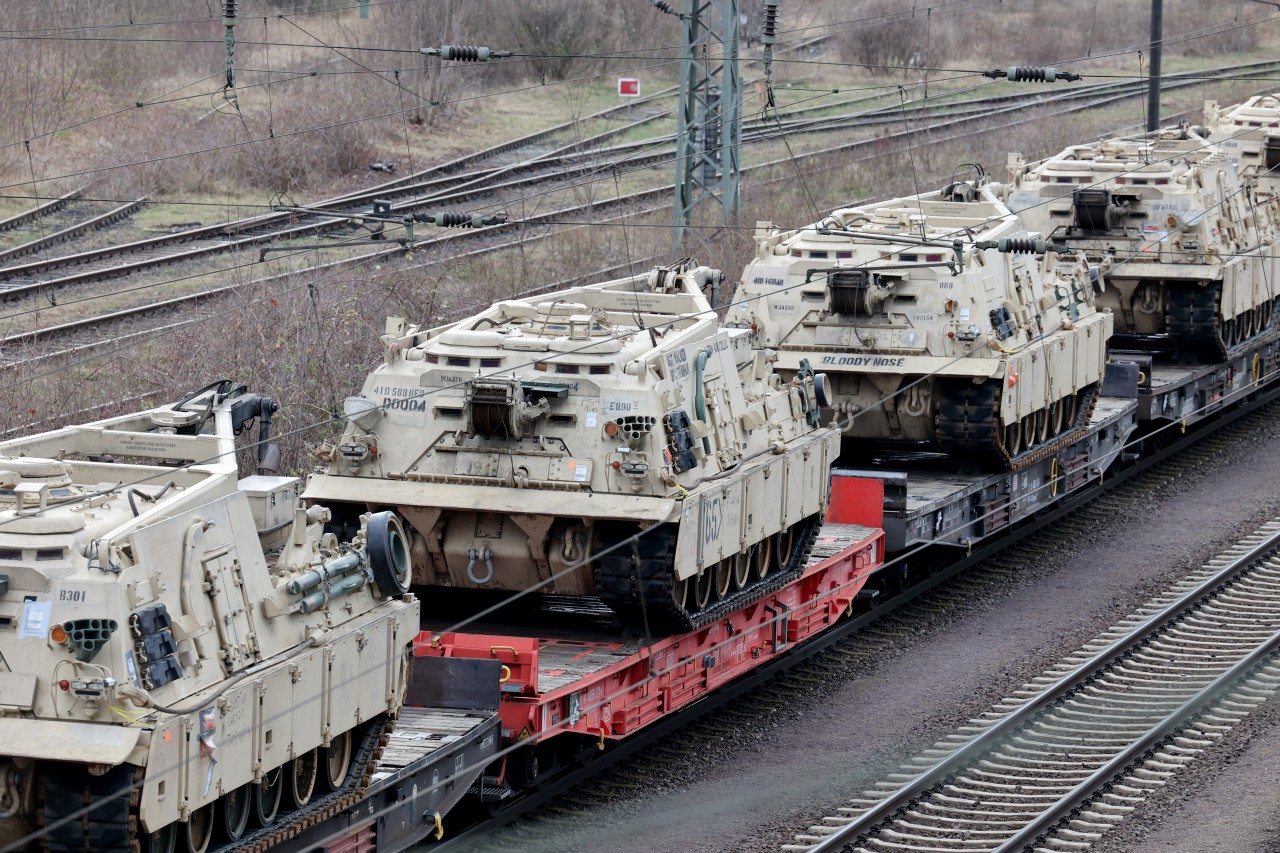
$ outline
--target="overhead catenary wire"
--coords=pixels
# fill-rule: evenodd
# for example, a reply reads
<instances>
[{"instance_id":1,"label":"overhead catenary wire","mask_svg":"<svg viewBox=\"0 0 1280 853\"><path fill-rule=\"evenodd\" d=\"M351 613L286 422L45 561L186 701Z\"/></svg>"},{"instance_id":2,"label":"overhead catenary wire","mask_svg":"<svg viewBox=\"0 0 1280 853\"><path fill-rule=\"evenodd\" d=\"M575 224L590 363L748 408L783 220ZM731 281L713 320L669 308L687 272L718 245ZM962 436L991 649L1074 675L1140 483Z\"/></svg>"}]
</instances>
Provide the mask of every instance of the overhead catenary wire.
<instances>
[{"instance_id":1,"label":"overhead catenary wire","mask_svg":"<svg viewBox=\"0 0 1280 853\"><path fill-rule=\"evenodd\" d=\"M597 556L598 556L598 555L597 554Z\"/></svg>"},{"instance_id":2,"label":"overhead catenary wire","mask_svg":"<svg viewBox=\"0 0 1280 853\"><path fill-rule=\"evenodd\" d=\"M287 135L291 136L298 135L305 132L311 132L329 129L351 123L362 121L368 121L393 116L399 113L387 113L373 116L369 116L344 122L318 126L313 128L309 128L293 132ZM145 165L149 163L165 159L171 159L175 156L189 156L205 154L223 147L235 147L233 146L219 146L214 148L204 149L164 158L153 158L153 159L130 164L123 164L117 168L122 168L129 166ZM856 63L825 63L812 60L780 60L777 61L781 61L804 63L828 64L851 67L882 67L876 66L860 65ZM488 94L461 98L453 100L438 103L434 105L453 104L460 103L480 97L488 97L498 93L486 93ZM83 175L92 174L108 170L104 168L105 169L93 170L48 178L47 180L54 180L58 178L75 177ZM943 70L955 71L956 73L977 75L983 73L981 71L962 69L926 69L926 73L930 70L936 71ZM334 50L352 50L357 49L338 46L330 46L322 43L314 46ZM1132 75L1109 75L1117 78L1132 77ZM0 189L10 188L14 185L0 185ZM1268 21L1280 18L1280 14L1267 19ZM80 126L93 120L87 120L76 125ZM279 15L279 18L287 20L289 16ZM129 110L125 109L112 114L116 115ZM1082 61L1079 59L1075 60L1065 60L1065 62ZM401 51L404 49L386 49L389 50ZM242 44L254 44L251 42L242 42ZM679 62L678 57L671 61ZM6 146L0 145L0 151ZM526 90L537 87L526 87ZM300 27L298 27L301 31L307 32ZM1105 75L1090 75L1093 76L1107 76ZM1165 39L1167 44L1170 39ZM1122 53L1126 51L1120 51L1117 53ZM306 45L296 45L300 47ZM518 92L524 90L514 90ZM607 76L605 75L595 75L598 76ZM561 81L565 83L570 81ZM550 85L556 85L554 82ZM611 74L617 72L609 72ZM1254 25L1251 22L1250 26ZM295 23L294 26L299 26ZM56 133L56 130L51 133Z\"/></svg>"},{"instance_id":3,"label":"overhead catenary wire","mask_svg":"<svg viewBox=\"0 0 1280 853\"><path fill-rule=\"evenodd\" d=\"M693 659L678 658L653 666L645 676L645 682L651 682L681 668ZM612 702L634 689L636 685L624 685L615 692L601 697L597 701L586 700L580 711L587 713L606 707ZM885 571L898 565L929 547L927 543L907 550L881 565L877 571ZM837 585L829 589L816 591L809 603L818 603L844 593L855 580ZM455 775L435 780L429 790L452 784L456 776L476 771L478 765L455 767ZM486 763L509 755L525 746L521 740L501 748L495 755L486 757ZM1123 450L1179 426L1176 421L1157 429L1152 435L1129 441L1119 449ZM544 734L553 734L560 729L567 729L573 724L568 716L544 729ZM88 804L65 819L75 820L91 813L96 808L95 804ZM973 521L981 521L1003 510L997 506L981 512ZM726 649L737 640L731 635L715 645L712 650ZM318 843L324 844L337 839L349 831L345 826ZM375 819L398 806L394 803L365 817ZM1029 494L1052 490L1053 482L1036 485ZM775 623L787 618L787 613L779 613L767 621ZM1211 401L1192 414L1199 414L1216 404ZM39 838L47 829L29 834L28 839ZM131 784L120 792L141 786L140 782ZM456 629L452 627L434 634L446 633ZM1274 375L1261 378L1270 382ZM603 556L603 550L591 557ZM174 768L172 772L181 772L182 768ZM198 760L198 756L193 756L191 760Z\"/></svg>"},{"instance_id":4,"label":"overhead catenary wire","mask_svg":"<svg viewBox=\"0 0 1280 853\"><path fill-rule=\"evenodd\" d=\"M561 225L562 224L593 224L591 223L581 223L562 221ZM555 224L553 220L542 224ZM88 299L97 298L95 297L90 297L85 300L76 300L79 301L88 301ZM637 226L640 227L651 227L649 226ZM18 312L21 313L31 313L29 312ZM142 285L144 286L139 287L146 287L146 285Z\"/></svg>"}]
</instances>

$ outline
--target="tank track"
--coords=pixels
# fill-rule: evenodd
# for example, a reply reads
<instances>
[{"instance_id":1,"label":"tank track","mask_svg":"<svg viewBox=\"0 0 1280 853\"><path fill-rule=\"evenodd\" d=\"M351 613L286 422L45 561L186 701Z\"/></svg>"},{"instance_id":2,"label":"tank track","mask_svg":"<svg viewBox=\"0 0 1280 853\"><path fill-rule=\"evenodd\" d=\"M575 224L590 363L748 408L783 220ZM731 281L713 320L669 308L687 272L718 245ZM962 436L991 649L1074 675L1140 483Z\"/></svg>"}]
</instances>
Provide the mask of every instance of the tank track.
<instances>
[{"instance_id":1,"label":"tank track","mask_svg":"<svg viewBox=\"0 0 1280 853\"><path fill-rule=\"evenodd\" d=\"M1222 335L1223 324L1221 320L1221 282L1214 282L1206 286L1170 287L1165 290L1168 303L1167 328L1169 339L1176 342L1180 348L1190 349L1208 362L1219 362L1229 360L1263 335L1276 329L1280 322L1274 310L1266 327L1229 346Z\"/></svg>"},{"instance_id":2,"label":"tank track","mask_svg":"<svg viewBox=\"0 0 1280 853\"><path fill-rule=\"evenodd\" d=\"M820 517L812 516L798 522L795 542L788 563L742 590L710 603L706 609L691 613L677 607L673 597L675 550L678 528L672 524L658 526L595 561L596 581L601 599L612 608L626 625L647 632L685 632L704 627L786 585L806 568L821 525ZM636 528L614 525L606 533L601 544L602 549L634 534Z\"/></svg>"},{"instance_id":3,"label":"tank track","mask_svg":"<svg viewBox=\"0 0 1280 853\"><path fill-rule=\"evenodd\" d=\"M955 382L939 382L940 398L937 416L937 432L939 443L944 451L962 457L967 456L981 462L993 462L1003 465L1006 470L1015 471L1036 463L1076 441L1084 435L1098 399L1099 387L1097 383L1080 390L1074 422L1046 443L1025 449L1013 457L1005 447L1003 431L997 417L996 397L998 384L994 382L975 384L968 379Z\"/></svg>"},{"instance_id":4,"label":"tank track","mask_svg":"<svg viewBox=\"0 0 1280 853\"><path fill-rule=\"evenodd\" d=\"M40 828L52 827L41 835L42 848L50 853L122 853L139 851L137 812L141 793L142 769L131 765L116 766L101 776L91 775L85 765L65 764L53 773L45 775L37 821Z\"/></svg>"},{"instance_id":5,"label":"tank track","mask_svg":"<svg viewBox=\"0 0 1280 853\"><path fill-rule=\"evenodd\" d=\"M147 848L138 812L144 768L123 764L96 778L82 765L67 765L46 776L44 801L38 815L39 828L54 827L41 835L43 846L51 853L145 853ZM346 780L339 789L279 818L276 823L247 833L236 842L211 843L206 853L262 853L362 801L394 722L382 717L365 726L364 735L356 745Z\"/></svg>"},{"instance_id":6,"label":"tank track","mask_svg":"<svg viewBox=\"0 0 1280 853\"><path fill-rule=\"evenodd\" d=\"M1221 325L1218 321L1221 284L1215 283L1204 287L1166 287L1166 296L1168 304L1167 317L1167 329L1170 340L1176 342L1178 346L1193 349L1206 358L1215 361L1222 361L1228 359L1229 349L1221 335Z\"/></svg>"}]
</instances>

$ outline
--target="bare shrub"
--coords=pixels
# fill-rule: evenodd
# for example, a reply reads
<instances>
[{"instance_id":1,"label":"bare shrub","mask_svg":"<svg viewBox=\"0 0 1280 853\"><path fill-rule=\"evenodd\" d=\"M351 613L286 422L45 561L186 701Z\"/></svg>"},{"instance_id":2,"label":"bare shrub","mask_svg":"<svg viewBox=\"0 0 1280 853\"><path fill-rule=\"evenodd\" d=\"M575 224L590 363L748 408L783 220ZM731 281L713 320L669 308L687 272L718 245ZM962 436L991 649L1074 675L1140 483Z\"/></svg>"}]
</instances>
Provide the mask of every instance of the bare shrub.
<instances>
[{"instance_id":1,"label":"bare shrub","mask_svg":"<svg viewBox=\"0 0 1280 853\"><path fill-rule=\"evenodd\" d=\"M528 68L538 77L549 80L560 80L600 63L589 55L600 53L598 42L605 28L605 17L596 5L566 0L504 0L497 22L517 51L528 56Z\"/></svg>"},{"instance_id":2,"label":"bare shrub","mask_svg":"<svg viewBox=\"0 0 1280 853\"><path fill-rule=\"evenodd\" d=\"M900 4L894 0L876 0L860 7L861 24L837 34L835 40L842 61L862 65L873 75L889 75L906 66L923 66L926 61L924 53L927 48L929 21L924 11L911 9L903 11Z\"/></svg>"}]
</instances>

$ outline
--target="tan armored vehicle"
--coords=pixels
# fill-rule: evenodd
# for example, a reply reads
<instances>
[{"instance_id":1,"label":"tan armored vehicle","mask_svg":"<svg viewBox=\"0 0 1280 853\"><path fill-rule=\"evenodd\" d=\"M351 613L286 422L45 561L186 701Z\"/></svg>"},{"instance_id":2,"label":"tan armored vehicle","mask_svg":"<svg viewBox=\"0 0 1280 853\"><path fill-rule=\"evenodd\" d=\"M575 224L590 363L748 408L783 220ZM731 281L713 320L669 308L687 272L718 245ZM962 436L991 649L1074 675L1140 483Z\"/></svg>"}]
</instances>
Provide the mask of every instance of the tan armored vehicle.
<instances>
[{"instance_id":1,"label":"tan armored vehicle","mask_svg":"<svg viewBox=\"0 0 1280 853\"><path fill-rule=\"evenodd\" d=\"M322 531L329 514L321 507L301 509L295 478L259 476L237 479L234 436L257 418L264 436L275 404L223 381L171 406L0 443L0 814L0 846L111 853L205 851L213 837L234 841L264 825L289 833L290 812L355 789L376 742L380 720L398 708L405 683L404 652L417 630L418 603L404 594L408 566L399 529L389 515L365 518L355 541L343 545Z\"/></svg>"},{"instance_id":2,"label":"tan armored vehicle","mask_svg":"<svg viewBox=\"0 0 1280 853\"><path fill-rule=\"evenodd\" d=\"M962 460L1013 467L1033 460L1081 431L1096 398L1111 329L1110 316L1095 309L1095 287L1088 268L1077 258L1050 252L1041 257L1024 253L1045 249L996 197L990 184L956 181L942 191L836 211L815 225L784 233L767 222L757 224L755 258L747 266L730 305L727 323L753 329L757 345L779 349L778 369L788 376L799 372L806 360L830 376L830 394L852 451L886 443L941 450Z\"/></svg>"},{"instance_id":3,"label":"tan armored vehicle","mask_svg":"<svg viewBox=\"0 0 1280 853\"><path fill-rule=\"evenodd\" d=\"M676 631L705 623L802 567L825 504L837 434L818 425L818 391L812 373L797 373L786 383L773 371L769 354L752 348L747 331L721 328L702 291L719 283L721 272L683 262L641 275L522 300L503 301L461 322L427 331L392 317L382 338L386 359L367 379L361 396L347 399L348 425L338 444L321 449L329 470L312 477L303 497L332 507L341 522L340 502L351 502L350 513L389 509L404 517L416 585L598 596L627 620Z\"/></svg>"},{"instance_id":4,"label":"tan armored vehicle","mask_svg":"<svg viewBox=\"0 0 1280 853\"><path fill-rule=\"evenodd\" d=\"M1280 95L1269 94L1256 96L1234 106L1220 107L1216 101L1206 101L1204 107L1204 126L1195 130L1234 160L1241 179L1252 184L1257 195L1261 197L1275 197L1280 189L1280 131Z\"/></svg>"},{"instance_id":5,"label":"tan armored vehicle","mask_svg":"<svg viewBox=\"0 0 1280 853\"><path fill-rule=\"evenodd\" d=\"M1241 182L1230 159L1219 149L1189 131L1172 127L1148 136L1074 146L1038 164L1026 165L1019 155L1011 155L1008 204L1031 227L1085 255L1106 275L1107 287L1098 304L1113 311L1121 346L1189 351L1213 362L1222 360L1247 341L1271 328L1279 267L1273 247L1276 237L1276 199L1258 197L1250 184Z\"/></svg>"}]
</instances>

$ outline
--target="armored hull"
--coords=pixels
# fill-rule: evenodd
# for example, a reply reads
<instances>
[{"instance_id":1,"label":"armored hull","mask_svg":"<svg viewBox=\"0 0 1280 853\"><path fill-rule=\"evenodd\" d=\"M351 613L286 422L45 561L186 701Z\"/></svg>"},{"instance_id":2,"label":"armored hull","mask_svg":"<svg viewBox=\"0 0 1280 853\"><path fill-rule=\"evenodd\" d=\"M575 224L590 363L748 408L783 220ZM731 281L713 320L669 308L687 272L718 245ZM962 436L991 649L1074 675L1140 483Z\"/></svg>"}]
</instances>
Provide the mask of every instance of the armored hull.
<instances>
[{"instance_id":1,"label":"armored hull","mask_svg":"<svg viewBox=\"0 0 1280 853\"><path fill-rule=\"evenodd\" d=\"M836 211L816 225L782 232L768 222L758 224L756 257L747 265L731 303L727 323L752 330L756 345L779 350L778 370L797 372L805 360L830 376L830 395L851 451L886 444L943 451L959 461L1014 468L1039 458L1080 433L1096 395L1111 329L1111 316L1095 309L1096 275L1078 258L1064 254L1022 254L1045 250L983 181L954 183L942 191Z\"/></svg>"},{"instance_id":2,"label":"armored hull","mask_svg":"<svg viewBox=\"0 0 1280 853\"><path fill-rule=\"evenodd\" d=\"M602 597L622 618L665 630L693 627L781 582L801 567L826 499L827 470L835 454L835 432L820 428L813 374L784 381L772 371L770 354L751 348L747 332L721 328L702 291L721 278L718 271L682 263L645 274L525 300L504 301L457 324L425 331L393 317L383 337L385 360L368 378L361 396L347 400L349 423L340 441L321 450L329 469L311 478L304 497L332 506L345 502L347 517L371 509L394 510L407 524L415 585Z\"/></svg>"},{"instance_id":3,"label":"armored hull","mask_svg":"<svg viewBox=\"0 0 1280 853\"><path fill-rule=\"evenodd\" d=\"M1112 310L1121 346L1186 352L1214 362L1226 359L1251 340L1274 329L1278 262L1273 247L1280 208L1275 197L1259 195L1250 181L1242 181L1228 155L1193 132L1169 128L1149 136L1074 146L1040 163L1026 166L1016 154L1010 157L1011 182L1007 194L1010 206L1029 226L1083 254L1104 271L1108 285L1098 304Z\"/></svg>"},{"instance_id":4,"label":"armored hull","mask_svg":"<svg viewBox=\"0 0 1280 853\"><path fill-rule=\"evenodd\" d=\"M1258 197L1275 197L1280 187L1280 96L1269 94L1256 96L1236 105L1220 107L1216 101L1206 101L1204 108L1204 125L1196 129L1197 133L1219 148L1234 161L1241 180L1251 184Z\"/></svg>"},{"instance_id":5,"label":"armored hull","mask_svg":"<svg viewBox=\"0 0 1280 853\"><path fill-rule=\"evenodd\" d=\"M285 839L308 810L339 802L359 781L377 723L398 708L404 683L404 652L417 627L417 602L404 594L407 571L398 530L387 516L365 519L354 542L343 544L323 534L324 508L301 509L294 477L237 477L234 436L253 418L267 424L275 405L225 382L170 407L0 443L0 656L0 777L5 784L3 843L29 846L38 834L48 851L204 851L219 838L236 840L264 825Z\"/></svg>"}]
</instances>

